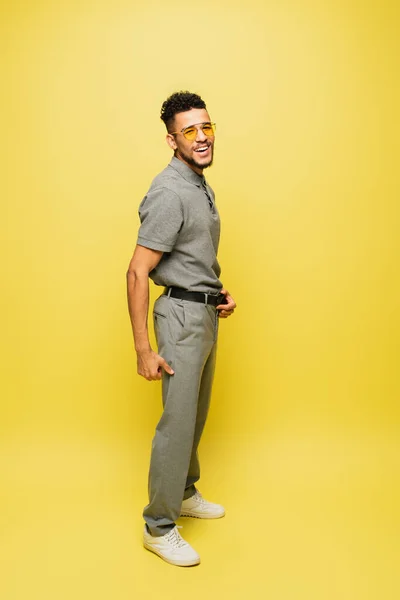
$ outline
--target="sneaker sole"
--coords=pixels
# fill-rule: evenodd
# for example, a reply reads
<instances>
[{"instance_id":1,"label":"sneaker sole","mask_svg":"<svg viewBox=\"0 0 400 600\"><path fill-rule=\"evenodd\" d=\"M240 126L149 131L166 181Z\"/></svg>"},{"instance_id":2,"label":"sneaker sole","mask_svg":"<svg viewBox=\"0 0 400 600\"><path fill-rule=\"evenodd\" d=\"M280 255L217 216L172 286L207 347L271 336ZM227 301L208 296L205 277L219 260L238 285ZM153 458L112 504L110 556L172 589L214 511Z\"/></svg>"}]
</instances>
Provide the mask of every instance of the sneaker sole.
<instances>
[{"instance_id":1,"label":"sneaker sole","mask_svg":"<svg viewBox=\"0 0 400 600\"><path fill-rule=\"evenodd\" d=\"M203 514L199 515L198 513L192 513L188 511L186 511L180 513L180 517L188 517L202 519L216 519L221 518L225 516L225 512L222 514L215 515L211 514Z\"/></svg>"},{"instance_id":2,"label":"sneaker sole","mask_svg":"<svg viewBox=\"0 0 400 600\"><path fill-rule=\"evenodd\" d=\"M185 567L194 566L200 564L200 557L199 559L195 559L191 561L183 561L170 559L166 557L151 545L148 545L144 542L143 544L145 549L155 554L161 558L166 562L172 565L177 566Z\"/></svg>"}]
</instances>

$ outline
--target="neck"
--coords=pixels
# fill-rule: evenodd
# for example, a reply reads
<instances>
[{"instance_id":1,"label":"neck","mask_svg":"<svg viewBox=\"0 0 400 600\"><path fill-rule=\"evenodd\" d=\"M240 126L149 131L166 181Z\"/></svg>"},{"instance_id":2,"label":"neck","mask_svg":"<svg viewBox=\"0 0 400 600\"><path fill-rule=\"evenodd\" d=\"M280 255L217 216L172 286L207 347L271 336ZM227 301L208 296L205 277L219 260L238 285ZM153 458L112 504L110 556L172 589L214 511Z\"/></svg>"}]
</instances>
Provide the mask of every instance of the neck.
<instances>
[{"instance_id":1,"label":"neck","mask_svg":"<svg viewBox=\"0 0 400 600\"><path fill-rule=\"evenodd\" d=\"M204 175L203 174L203 168L189 163L182 157L177 153L175 153L174 156L189 167L192 170L197 174L200 176Z\"/></svg>"}]
</instances>

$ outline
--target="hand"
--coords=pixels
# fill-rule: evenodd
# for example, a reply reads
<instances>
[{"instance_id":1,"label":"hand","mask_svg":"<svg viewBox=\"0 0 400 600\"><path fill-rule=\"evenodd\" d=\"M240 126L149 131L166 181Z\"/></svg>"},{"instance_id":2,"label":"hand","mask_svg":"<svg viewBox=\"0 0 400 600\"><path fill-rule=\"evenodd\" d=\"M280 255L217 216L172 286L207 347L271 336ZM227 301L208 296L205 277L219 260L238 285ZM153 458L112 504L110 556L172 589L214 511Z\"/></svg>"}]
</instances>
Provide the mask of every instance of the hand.
<instances>
[{"instance_id":1,"label":"hand","mask_svg":"<svg viewBox=\"0 0 400 600\"><path fill-rule=\"evenodd\" d=\"M149 381L156 380L160 380L162 377L162 368L169 374L173 376L174 372L173 370L162 357L150 349L142 352L137 352L137 373Z\"/></svg>"},{"instance_id":2,"label":"hand","mask_svg":"<svg viewBox=\"0 0 400 600\"><path fill-rule=\"evenodd\" d=\"M218 312L218 316L221 318L226 318L232 315L237 305L236 304L233 298L226 289L221 289L221 293L225 295L227 302L226 304L221 304L216 307Z\"/></svg>"}]
</instances>

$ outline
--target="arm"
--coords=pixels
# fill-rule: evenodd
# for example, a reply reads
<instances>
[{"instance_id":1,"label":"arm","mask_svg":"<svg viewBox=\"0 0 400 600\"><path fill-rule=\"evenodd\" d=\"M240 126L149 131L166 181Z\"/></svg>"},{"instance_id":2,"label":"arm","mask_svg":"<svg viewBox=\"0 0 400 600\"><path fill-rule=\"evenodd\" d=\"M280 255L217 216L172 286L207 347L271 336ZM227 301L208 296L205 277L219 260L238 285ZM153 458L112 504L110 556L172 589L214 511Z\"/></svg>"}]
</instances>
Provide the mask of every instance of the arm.
<instances>
[{"instance_id":1,"label":"arm","mask_svg":"<svg viewBox=\"0 0 400 600\"><path fill-rule=\"evenodd\" d=\"M173 375L173 371L166 361L151 349L148 333L149 284L149 274L157 265L161 259L163 252L152 250L143 246L137 245L127 271L127 287L128 305L137 356L137 364L138 374L143 376L148 380L156 380L161 379L163 369L169 374Z\"/></svg>"}]
</instances>

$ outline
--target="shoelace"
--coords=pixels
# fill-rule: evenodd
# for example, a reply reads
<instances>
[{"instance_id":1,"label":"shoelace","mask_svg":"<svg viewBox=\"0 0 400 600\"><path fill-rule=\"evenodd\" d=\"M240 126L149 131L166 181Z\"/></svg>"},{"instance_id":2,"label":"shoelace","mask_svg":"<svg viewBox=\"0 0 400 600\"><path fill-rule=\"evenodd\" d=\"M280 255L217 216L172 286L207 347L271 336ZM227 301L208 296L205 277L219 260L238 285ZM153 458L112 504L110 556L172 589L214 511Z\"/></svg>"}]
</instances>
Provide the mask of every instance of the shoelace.
<instances>
[{"instance_id":1,"label":"shoelace","mask_svg":"<svg viewBox=\"0 0 400 600\"><path fill-rule=\"evenodd\" d=\"M183 540L183 539L180 534L177 527L182 528L179 526L175 526L165 537L171 545L175 548L180 548L186 545L188 543Z\"/></svg>"},{"instance_id":2,"label":"shoelace","mask_svg":"<svg viewBox=\"0 0 400 600\"><path fill-rule=\"evenodd\" d=\"M200 492L196 491L193 497L193 499L200 503L204 504L208 502L202 497L202 496Z\"/></svg>"}]
</instances>

